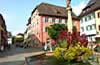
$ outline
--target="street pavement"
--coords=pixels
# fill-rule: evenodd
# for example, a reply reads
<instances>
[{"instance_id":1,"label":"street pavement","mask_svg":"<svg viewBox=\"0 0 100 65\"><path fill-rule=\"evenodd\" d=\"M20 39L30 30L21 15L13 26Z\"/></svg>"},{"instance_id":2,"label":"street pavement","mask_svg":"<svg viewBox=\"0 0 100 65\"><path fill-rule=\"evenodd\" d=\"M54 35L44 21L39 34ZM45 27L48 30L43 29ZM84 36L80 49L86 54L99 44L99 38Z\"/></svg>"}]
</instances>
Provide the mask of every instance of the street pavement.
<instances>
[{"instance_id":1,"label":"street pavement","mask_svg":"<svg viewBox=\"0 0 100 65\"><path fill-rule=\"evenodd\" d=\"M25 48L27 49L22 48L18 48L17 46L17 48L14 46L12 46L10 50L6 50L5 52L0 52L0 65L24 65L24 61L26 56L28 56L32 54L35 54L37 52L41 52L42 50L38 48Z\"/></svg>"}]
</instances>

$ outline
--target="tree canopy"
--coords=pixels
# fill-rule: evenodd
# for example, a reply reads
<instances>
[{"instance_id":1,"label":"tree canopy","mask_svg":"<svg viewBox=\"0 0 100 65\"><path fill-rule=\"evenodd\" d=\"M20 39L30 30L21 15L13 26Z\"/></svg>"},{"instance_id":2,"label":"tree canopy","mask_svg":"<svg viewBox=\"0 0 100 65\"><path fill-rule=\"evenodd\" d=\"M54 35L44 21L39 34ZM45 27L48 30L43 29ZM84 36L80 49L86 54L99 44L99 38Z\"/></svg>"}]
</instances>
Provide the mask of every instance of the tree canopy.
<instances>
[{"instance_id":1,"label":"tree canopy","mask_svg":"<svg viewBox=\"0 0 100 65\"><path fill-rule=\"evenodd\" d=\"M48 29L48 33L51 38L55 40L59 37L60 31L65 30L67 31L68 29L67 30L67 25L63 24L53 24L55 25L51 25Z\"/></svg>"}]
</instances>

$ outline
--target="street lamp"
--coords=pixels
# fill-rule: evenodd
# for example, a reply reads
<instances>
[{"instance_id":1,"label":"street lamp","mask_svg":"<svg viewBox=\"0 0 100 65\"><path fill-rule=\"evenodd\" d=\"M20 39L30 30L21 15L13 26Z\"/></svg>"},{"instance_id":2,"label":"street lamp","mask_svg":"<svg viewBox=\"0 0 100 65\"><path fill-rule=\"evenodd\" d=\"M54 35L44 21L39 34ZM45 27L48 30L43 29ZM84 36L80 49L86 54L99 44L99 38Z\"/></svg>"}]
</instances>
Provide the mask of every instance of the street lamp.
<instances>
[{"instance_id":1,"label":"street lamp","mask_svg":"<svg viewBox=\"0 0 100 65\"><path fill-rule=\"evenodd\" d=\"M68 32L72 32L72 26L73 28L72 19L72 14L71 16L72 12L71 9L72 11L70 4L71 0L66 0L67 7L66 7L68 18L67 24L68 28Z\"/></svg>"}]
</instances>

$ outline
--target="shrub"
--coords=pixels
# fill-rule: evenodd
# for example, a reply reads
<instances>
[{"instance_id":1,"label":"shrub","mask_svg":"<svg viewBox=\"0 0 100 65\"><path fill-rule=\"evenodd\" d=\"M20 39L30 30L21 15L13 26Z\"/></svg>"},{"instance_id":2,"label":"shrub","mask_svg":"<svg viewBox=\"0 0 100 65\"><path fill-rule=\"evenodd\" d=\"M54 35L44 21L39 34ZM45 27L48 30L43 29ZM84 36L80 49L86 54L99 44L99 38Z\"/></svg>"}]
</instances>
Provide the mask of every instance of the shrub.
<instances>
[{"instance_id":1,"label":"shrub","mask_svg":"<svg viewBox=\"0 0 100 65\"><path fill-rule=\"evenodd\" d=\"M23 42L24 40L24 38L16 38L15 41L18 42Z\"/></svg>"},{"instance_id":2,"label":"shrub","mask_svg":"<svg viewBox=\"0 0 100 65\"><path fill-rule=\"evenodd\" d=\"M69 47L70 45L74 45L73 46L77 44L78 43L80 43L80 45L87 46L88 44L87 36L83 34L84 35L80 35L80 32L77 32L76 28L74 29L73 29L72 33L68 32L65 30L61 31L59 35L59 40L63 40L61 41L67 40L68 46Z\"/></svg>"},{"instance_id":3,"label":"shrub","mask_svg":"<svg viewBox=\"0 0 100 65\"><path fill-rule=\"evenodd\" d=\"M54 52L55 57L59 60L63 59L63 60L67 61L71 61L79 59L83 60L81 59L86 58L92 54L92 51L87 47L88 43L87 36L83 34L84 35L80 35L80 32L77 32L77 29L74 27L71 34L70 32L69 32L64 29L61 31L60 32L58 40L60 40L60 42L58 46L60 46L56 48Z\"/></svg>"},{"instance_id":4,"label":"shrub","mask_svg":"<svg viewBox=\"0 0 100 65\"><path fill-rule=\"evenodd\" d=\"M86 58L92 54L92 52L88 47L80 46L79 44L73 47L71 45L68 50L66 52L64 56L64 59L70 61L76 59L77 61L77 58L81 56L82 57L82 55L85 59ZM80 59L82 60L82 58Z\"/></svg>"},{"instance_id":5,"label":"shrub","mask_svg":"<svg viewBox=\"0 0 100 65\"><path fill-rule=\"evenodd\" d=\"M65 40L63 41L62 42L59 46L62 48L66 48L67 46L67 41Z\"/></svg>"},{"instance_id":6,"label":"shrub","mask_svg":"<svg viewBox=\"0 0 100 65\"><path fill-rule=\"evenodd\" d=\"M69 48L62 48L58 47L54 50L54 54L57 59L60 60L62 59L67 61L71 61L76 59L77 61L77 58L81 56L82 57L86 58L92 54L92 52L88 47L82 46L78 44L74 46L70 46Z\"/></svg>"},{"instance_id":7,"label":"shrub","mask_svg":"<svg viewBox=\"0 0 100 65\"><path fill-rule=\"evenodd\" d=\"M64 59L64 56L63 56L66 50L66 48L62 48L58 47L54 50L54 53L55 57L59 60Z\"/></svg>"}]
</instances>

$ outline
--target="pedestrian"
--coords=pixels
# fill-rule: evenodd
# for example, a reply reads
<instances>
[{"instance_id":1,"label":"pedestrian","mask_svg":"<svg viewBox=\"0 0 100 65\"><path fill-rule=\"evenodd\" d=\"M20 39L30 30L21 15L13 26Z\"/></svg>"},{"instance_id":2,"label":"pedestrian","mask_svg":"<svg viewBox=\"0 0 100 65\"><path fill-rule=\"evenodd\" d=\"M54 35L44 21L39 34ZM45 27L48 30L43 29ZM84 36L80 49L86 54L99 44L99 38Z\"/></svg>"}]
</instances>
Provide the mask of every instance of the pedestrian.
<instances>
[{"instance_id":1,"label":"pedestrian","mask_svg":"<svg viewBox=\"0 0 100 65\"><path fill-rule=\"evenodd\" d=\"M49 47L50 52L52 52L52 47L51 43L49 39L48 38L44 46L44 50L47 51Z\"/></svg>"},{"instance_id":2,"label":"pedestrian","mask_svg":"<svg viewBox=\"0 0 100 65\"><path fill-rule=\"evenodd\" d=\"M48 43L46 42L44 46L44 50L47 51Z\"/></svg>"},{"instance_id":3,"label":"pedestrian","mask_svg":"<svg viewBox=\"0 0 100 65\"><path fill-rule=\"evenodd\" d=\"M52 52L52 46L50 41L48 44L50 52Z\"/></svg>"},{"instance_id":4,"label":"pedestrian","mask_svg":"<svg viewBox=\"0 0 100 65\"><path fill-rule=\"evenodd\" d=\"M10 50L12 43L12 38L8 38L8 47Z\"/></svg>"}]
</instances>

